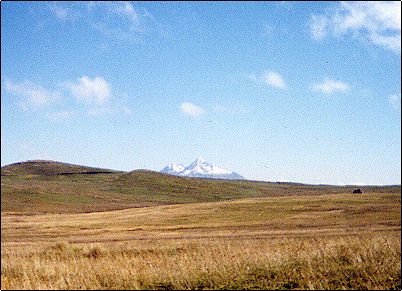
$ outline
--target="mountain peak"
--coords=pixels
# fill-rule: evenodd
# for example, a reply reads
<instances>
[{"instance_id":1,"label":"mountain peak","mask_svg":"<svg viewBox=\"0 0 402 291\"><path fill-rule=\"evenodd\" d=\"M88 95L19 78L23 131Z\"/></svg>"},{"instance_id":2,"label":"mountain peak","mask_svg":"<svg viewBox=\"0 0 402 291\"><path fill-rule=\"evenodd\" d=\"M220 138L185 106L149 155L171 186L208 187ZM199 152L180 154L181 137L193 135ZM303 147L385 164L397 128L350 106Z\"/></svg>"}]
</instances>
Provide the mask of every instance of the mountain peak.
<instances>
[{"instance_id":1,"label":"mountain peak","mask_svg":"<svg viewBox=\"0 0 402 291\"><path fill-rule=\"evenodd\" d=\"M207 164L205 158L204 160L201 156L199 157L186 168L189 169L191 168L192 169L201 165Z\"/></svg>"},{"instance_id":2,"label":"mountain peak","mask_svg":"<svg viewBox=\"0 0 402 291\"><path fill-rule=\"evenodd\" d=\"M206 162L206 160L200 156L193 162L189 166L185 167L181 164L172 163L167 166L160 171L164 173L180 176L195 177L205 178L222 179L243 179L245 178L234 172L223 169L215 166L210 163Z\"/></svg>"},{"instance_id":3,"label":"mountain peak","mask_svg":"<svg viewBox=\"0 0 402 291\"><path fill-rule=\"evenodd\" d=\"M161 170L161 172L170 174L174 174L173 175L181 172L186 169L185 168L182 164L173 163L168 164L165 168Z\"/></svg>"},{"instance_id":4,"label":"mountain peak","mask_svg":"<svg viewBox=\"0 0 402 291\"><path fill-rule=\"evenodd\" d=\"M196 163L201 164L206 162L206 161L203 157L199 156L195 161Z\"/></svg>"}]
</instances>

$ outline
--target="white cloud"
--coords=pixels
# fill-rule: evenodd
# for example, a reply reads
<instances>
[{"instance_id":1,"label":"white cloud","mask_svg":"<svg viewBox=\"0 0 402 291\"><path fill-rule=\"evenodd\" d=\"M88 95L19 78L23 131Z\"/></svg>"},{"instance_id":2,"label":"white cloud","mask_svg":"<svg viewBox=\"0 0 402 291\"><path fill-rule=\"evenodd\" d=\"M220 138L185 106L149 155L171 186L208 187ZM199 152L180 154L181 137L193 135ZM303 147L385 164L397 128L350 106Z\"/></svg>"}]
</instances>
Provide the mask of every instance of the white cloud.
<instances>
[{"instance_id":1,"label":"white cloud","mask_svg":"<svg viewBox=\"0 0 402 291\"><path fill-rule=\"evenodd\" d=\"M205 113L204 109L190 102L185 102L180 105L180 110L185 114L189 116L196 117L198 117L204 114Z\"/></svg>"},{"instance_id":2,"label":"white cloud","mask_svg":"<svg viewBox=\"0 0 402 291\"><path fill-rule=\"evenodd\" d=\"M401 1L342 1L334 9L327 13L322 15L312 15L310 21L310 28L311 34L314 39L321 39L328 35L338 36L350 34L355 37L364 39L378 46L380 46L395 52L401 52Z\"/></svg>"},{"instance_id":3,"label":"white cloud","mask_svg":"<svg viewBox=\"0 0 402 291\"><path fill-rule=\"evenodd\" d=\"M99 116L109 114L117 114L132 115L133 111L130 107L119 104L119 100L113 99L111 97L112 93L111 86L104 78L98 76L92 79L87 76L80 77L75 83L71 82L64 82L64 87L67 88L78 103L82 103L86 105L87 115L92 116Z\"/></svg>"},{"instance_id":4,"label":"white cloud","mask_svg":"<svg viewBox=\"0 0 402 291\"><path fill-rule=\"evenodd\" d=\"M52 103L61 97L61 95L58 91L52 90L48 90L39 85L35 84L30 81L25 81L21 83L15 83L7 79L5 83L5 88L8 93L18 96L22 97L20 104L24 110L28 110L43 107Z\"/></svg>"},{"instance_id":5,"label":"white cloud","mask_svg":"<svg viewBox=\"0 0 402 291\"><path fill-rule=\"evenodd\" d=\"M262 80L268 85L281 89L285 89L286 87L285 83L282 76L279 73L271 71L267 71L269 72L264 72L264 74L262 76Z\"/></svg>"},{"instance_id":6,"label":"white cloud","mask_svg":"<svg viewBox=\"0 0 402 291\"><path fill-rule=\"evenodd\" d=\"M319 15L313 15L311 18L310 23L310 27L311 33L313 38L317 40L321 39L325 37L327 33L328 20L326 17Z\"/></svg>"},{"instance_id":7,"label":"white cloud","mask_svg":"<svg viewBox=\"0 0 402 291\"><path fill-rule=\"evenodd\" d=\"M275 1L276 4L283 8L288 9L286 10L291 10L293 9L293 5L296 4L292 1Z\"/></svg>"},{"instance_id":8,"label":"white cloud","mask_svg":"<svg viewBox=\"0 0 402 291\"><path fill-rule=\"evenodd\" d=\"M393 94L388 97L389 104L390 104L392 108L399 111L401 108L401 93L397 94Z\"/></svg>"},{"instance_id":9,"label":"white cloud","mask_svg":"<svg viewBox=\"0 0 402 291\"><path fill-rule=\"evenodd\" d=\"M150 12L145 9L136 9L130 2L124 1L120 1L116 2L109 2L109 6L104 6L108 12L112 14L114 19L118 19L120 23L119 28L116 28L115 25L109 25L106 21L101 22L106 29L109 33L109 34L125 38L138 34L143 34L148 31L152 29L157 24L154 16Z\"/></svg>"},{"instance_id":10,"label":"white cloud","mask_svg":"<svg viewBox=\"0 0 402 291\"><path fill-rule=\"evenodd\" d=\"M70 8L63 6L62 6L56 1L51 3L49 8L52 14L58 19L64 22L65 21L69 18L71 17L71 12Z\"/></svg>"},{"instance_id":11,"label":"white cloud","mask_svg":"<svg viewBox=\"0 0 402 291\"><path fill-rule=\"evenodd\" d=\"M127 2L119 2L121 3L116 3L116 7L114 7L114 9L117 13L123 17L126 17L131 21L137 25L140 19L140 16L136 11L131 3Z\"/></svg>"},{"instance_id":12,"label":"white cloud","mask_svg":"<svg viewBox=\"0 0 402 291\"><path fill-rule=\"evenodd\" d=\"M331 94L337 91L341 92L345 92L349 89L349 85L348 84L341 81L335 80L327 79L320 83L318 83L313 85L312 89L316 92L320 92L326 94Z\"/></svg>"},{"instance_id":13,"label":"white cloud","mask_svg":"<svg viewBox=\"0 0 402 291\"><path fill-rule=\"evenodd\" d=\"M96 77L92 79L84 75L75 82L67 81L59 83L58 90L48 90L30 81L25 81L21 83L15 83L9 80L5 80L5 89L7 93L20 97L16 103L25 111L48 108L44 113L50 120L57 121L70 118L78 114L78 110L72 110L73 103L81 104L88 115L93 116L97 116L112 113L117 114L132 115L133 111L130 107L122 105L118 100L111 98L111 86L103 77ZM60 111L54 111L56 105ZM66 92L61 91L65 88Z\"/></svg>"},{"instance_id":14,"label":"white cloud","mask_svg":"<svg viewBox=\"0 0 402 291\"><path fill-rule=\"evenodd\" d=\"M107 36L112 38L126 41L131 40L138 41L149 32L157 32L164 33L153 14L144 8L141 8L136 2L135 7L130 1L89 1L84 4L76 2L56 2L49 5L52 16L58 20L64 22L70 19L79 20L83 25L88 25L93 29Z\"/></svg>"},{"instance_id":15,"label":"white cloud","mask_svg":"<svg viewBox=\"0 0 402 291\"><path fill-rule=\"evenodd\" d=\"M66 88L70 90L71 94L75 97L77 101L82 101L85 103L89 103L102 104L108 101L111 95L111 91L110 84L106 80L101 77L96 77L91 80L88 76L84 76L80 78L79 77L76 83L66 82L65 84Z\"/></svg>"}]
</instances>

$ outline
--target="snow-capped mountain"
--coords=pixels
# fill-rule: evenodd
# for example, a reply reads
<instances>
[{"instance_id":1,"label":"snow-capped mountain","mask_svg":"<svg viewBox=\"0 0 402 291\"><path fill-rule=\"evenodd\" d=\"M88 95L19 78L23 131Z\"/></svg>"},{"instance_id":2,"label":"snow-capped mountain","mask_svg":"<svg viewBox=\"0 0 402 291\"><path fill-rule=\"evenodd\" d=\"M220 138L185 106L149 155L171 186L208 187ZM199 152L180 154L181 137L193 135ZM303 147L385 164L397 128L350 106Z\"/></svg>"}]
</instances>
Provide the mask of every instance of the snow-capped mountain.
<instances>
[{"instance_id":1,"label":"snow-capped mountain","mask_svg":"<svg viewBox=\"0 0 402 291\"><path fill-rule=\"evenodd\" d=\"M185 170L185 168L182 164L172 163L171 163L161 170L161 172L170 174L174 175L179 173Z\"/></svg>"},{"instance_id":2,"label":"snow-capped mountain","mask_svg":"<svg viewBox=\"0 0 402 291\"><path fill-rule=\"evenodd\" d=\"M172 163L166 166L161 172L173 175L191 177L209 178L216 179L245 179L242 176L234 172L230 171L217 167L212 164L207 162L201 157L199 157L192 163L189 166L185 167L181 164Z\"/></svg>"}]
</instances>

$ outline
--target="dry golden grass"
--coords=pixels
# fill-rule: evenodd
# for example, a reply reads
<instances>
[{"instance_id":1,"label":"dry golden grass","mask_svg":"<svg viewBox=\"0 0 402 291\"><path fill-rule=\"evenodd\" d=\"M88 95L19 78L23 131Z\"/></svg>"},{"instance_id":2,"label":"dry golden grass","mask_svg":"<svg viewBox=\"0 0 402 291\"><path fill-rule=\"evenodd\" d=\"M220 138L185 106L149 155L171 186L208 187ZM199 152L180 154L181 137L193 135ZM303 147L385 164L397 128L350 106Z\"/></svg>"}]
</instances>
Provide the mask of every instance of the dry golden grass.
<instances>
[{"instance_id":1,"label":"dry golden grass","mask_svg":"<svg viewBox=\"0 0 402 291\"><path fill-rule=\"evenodd\" d=\"M400 194L374 194L357 195L333 195L282 197L240 200L236 201L163 206L95 213L27 216L2 213L1 235L1 289L223 289L400 289L401 269Z\"/></svg>"},{"instance_id":2,"label":"dry golden grass","mask_svg":"<svg viewBox=\"0 0 402 291\"><path fill-rule=\"evenodd\" d=\"M290 289L294 288L313 289L400 289L400 238L396 236L385 236L377 235L373 237L361 236L337 238L299 239L230 240L222 239L181 240L156 241L152 240L132 243L84 245L72 245L65 243L58 243L40 250L35 246L28 246L15 250L9 250L2 254L2 265L1 284L2 289L202 289L252 289Z\"/></svg>"}]
</instances>

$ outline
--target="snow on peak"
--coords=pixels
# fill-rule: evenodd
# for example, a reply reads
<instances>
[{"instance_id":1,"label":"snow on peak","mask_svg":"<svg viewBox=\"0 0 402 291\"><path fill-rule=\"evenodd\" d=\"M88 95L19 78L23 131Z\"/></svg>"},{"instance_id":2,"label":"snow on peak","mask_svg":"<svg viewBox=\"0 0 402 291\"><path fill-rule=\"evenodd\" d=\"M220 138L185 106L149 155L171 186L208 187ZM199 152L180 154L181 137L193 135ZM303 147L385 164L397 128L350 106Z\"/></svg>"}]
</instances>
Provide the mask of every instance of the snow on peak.
<instances>
[{"instance_id":1,"label":"snow on peak","mask_svg":"<svg viewBox=\"0 0 402 291\"><path fill-rule=\"evenodd\" d=\"M193 169L200 166L205 166L209 165L213 166L212 165L206 162L202 157L199 157L187 167L186 170Z\"/></svg>"},{"instance_id":2,"label":"snow on peak","mask_svg":"<svg viewBox=\"0 0 402 291\"><path fill-rule=\"evenodd\" d=\"M206 161L203 157L199 156L196 160L195 162L200 163L205 163Z\"/></svg>"},{"instance_id":3,"label":"snow on peak","mask_svg":"<svg viewBox=\"0 0 402 291\"><path fill-rule=\"evenodd\" d=\"M172 174L177 174L185 170L185 168L182 164L172 163L168 165L163 169L162 168L161 172Z\"/></svg>"},{"instance_id":4,"label":"snow on peak","mask_svg":"<svg viewBox=\"0 0 402 291\"><path fill-rule=\"evenodd\" d=\"M192 177L212 178L225 179L244 179L243 177L234 172L230 171L217 167L210 163L206 162L206 160L201 157L199 157L187 167L185 167L181 164L176 164L174 163L170 164L160 171L162 172L174 175Z\"/></svg>"}]
</instances>

